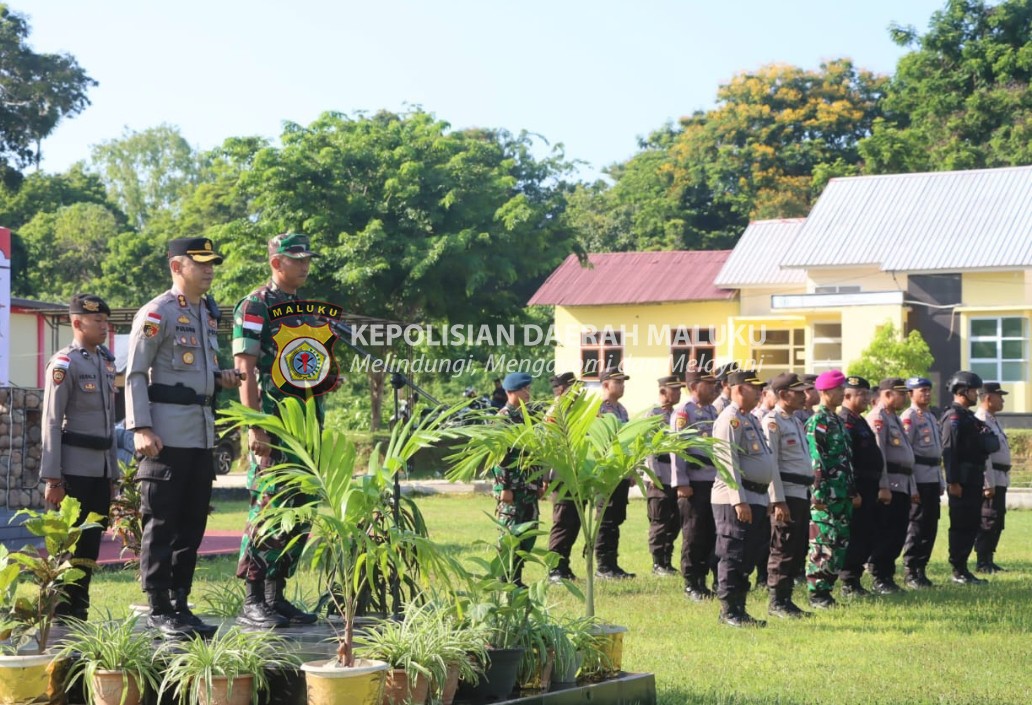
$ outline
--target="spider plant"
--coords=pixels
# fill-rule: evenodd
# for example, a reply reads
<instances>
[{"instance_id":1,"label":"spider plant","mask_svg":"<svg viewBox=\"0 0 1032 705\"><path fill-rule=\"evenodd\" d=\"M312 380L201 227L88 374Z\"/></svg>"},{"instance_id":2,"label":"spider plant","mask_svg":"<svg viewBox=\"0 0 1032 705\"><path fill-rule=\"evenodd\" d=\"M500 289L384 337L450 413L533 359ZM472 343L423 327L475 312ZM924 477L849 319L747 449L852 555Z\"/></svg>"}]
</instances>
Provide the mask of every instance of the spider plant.
<instances>
[{"instance_id":1,"label":"spider plant","mask_svg":"<svg viewBox=\"0 0 1032 705\"><path fill-rule=\"evenodd\" d=\"M151 634L144 630L136 630L138 616L134 615L116 621L109 613L106 620L92 622L69 619L70 629L60 643L59 656L69 659L68 688L81 680L91 703L97 699L97 686L95 678L98 672L109 671L121 672L122 680L121 703L125 703L134 682L140 693L157 692L159 685L159 662L156 658Z\"/></svg>"}]
</instances>

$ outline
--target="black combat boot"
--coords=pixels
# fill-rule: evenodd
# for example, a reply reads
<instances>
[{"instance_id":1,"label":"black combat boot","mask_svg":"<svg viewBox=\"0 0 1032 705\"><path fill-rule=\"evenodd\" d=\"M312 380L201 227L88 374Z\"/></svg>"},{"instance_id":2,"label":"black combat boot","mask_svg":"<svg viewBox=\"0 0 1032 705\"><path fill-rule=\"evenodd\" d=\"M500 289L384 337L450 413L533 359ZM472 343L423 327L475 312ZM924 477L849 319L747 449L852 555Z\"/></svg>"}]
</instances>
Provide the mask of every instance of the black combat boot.
<instances>
[{"instance_id":1,"label":"black combat boot","mask_svg":"<svg viewBox=\"0 0 1032 705\"><path fill-rule=\"evenodd\" d=\"M148 626L160 632L162 636L169 638L186 638L192 636L196 633L194 629L180 613L176 612L169 598L168 590L156 590L147 593L150 607L150 613L147 619Z\"/></svg>"},{"instance_id":2,"label":"black combat boot","mask_svg":"<svg viewBox=\"0 0 1032 705\"><path fill-rule=\"evenodd\" d=\"M907 568L904 581L905 586L912 589L925 589L935 586L926 576L922 567L916 567Z\"/></svg>"},{"instance_id":3,"label":"black combat boot","mask_svg":"<svg viewBox=\"0 0 1032 705\"><path fill-rule=\"evenodd\" d=\"M965 585L985 585L988 581L977 577L968 570L966 565L960 566L953 566L952 581L955 583Z\"/></svg>"},{"instance_id":4,"label":"black combat boot","mask_svg":"<svg viewBox=\"0 0 1032 705\"><path fill-rule=\"evenodd\" d=\"M279 614L266 604L265 599L266 582L262 580L248 581L246 583L245 602L237 621L246 626L257 628L266 629L285 627L289 624L289 619Z\"/></svg>"},{"instance_id":5,"label":"black combat boot","mask_svg":"<svg viewBox=\"0 0 1032 705\"><path fill-rule=\"evenodd\" d=\"M843 597L865 597L870 595L871 593L863 587L859 579L849 579L842 582L841 593Z\"/></svg>"},{"instance_id":6,"label":"black combat boot","mask_svg":"<svg viewBox=\"0 0 1032 705\"><path fill-rule=\"evenodd\" d=\"M742 626L760 628L765 627L767 624L765 620L756 619L747 613L746 608L746 592L737 594L736 599L737 613L740 624L737 626Z\"/></svg>"},{"instance_id":7,"label":"black combat boot","mask_svg":"<svg viewBox=\"0 0 1032 705\"><path fill-rule=\"evenodd\" d=\"M317 621L317 615L300 609L288 601L284 595L286 578L267 578L265 585L265 604L274 611L288 620L291 625L303 625L312 624Z\"/></svg>"},{"instance_id":8,"label":"black combat boot","mask_svg":"<svg viewBox=\"0 0 1032 705\"><path fill-rule=\"evenodd\" d=\"M792 590L790 586L789 588L771 588L769 602L768 611L770 615L782 618L800 618L812 614L799 608L792 600Z\"/></svg>"},{"instance_id":9,"label":"black combat boot","mask_svg":"<svg viewBox=\"0 0 1032 705\"><path fill-rule=\"evenodd\" d=\"M677 571L673 567L669 565L670 560L669 555L664 552L658 552L653 554L653 562L652 573L657 576L666 577L677 575Z\"/></svg>"},{"instance_id":10,"label":"black combat boot","mask_svg":"<svg viewBox=\"0 0 1032 705\"><path fill-rule=\"evenodd\" d=\"M181 616L185 622L191 626L195 632L203 637L208 637L214 635L217 630L216 626L205 623L190 611L188 598L189 594L186 589L179 589L171 591L171 595L173 607L177 614Z\"/></svg>"},{"instance_id":11,"label":"black combat boot","mask_svg":"<svg viewBox=\"0 0 1032 705\"><path fill-rule=\"evenodd\" d=\"M707 588L705 584L705 576L701 577L694 576L685 580L685 593L688 598L696 602L701 602L714 598L714 593Z\"/></svg>"},{"instance_id":12,"label":"black combat boot","mask_svg":"<svg viewBox=\"0 0 1032 705\"><path fill-rule=\"evenodd\" d=\"M878 595L892 595L903 591L902 590L891 577L886 579L876 579L872 585L872 592Z\"/></svg>"},{"instance_id":13,"label":"black combat boot","mask_svg":"<svg viewBox=\"0 0 1032 705\"><path fill-rule=\"evenodd\" d=\"M815 590L810 593L809 600L811 606L817 609L828 609L836 606L837 604L829 591L825 590Z\"/></svg>"}]
</instances>

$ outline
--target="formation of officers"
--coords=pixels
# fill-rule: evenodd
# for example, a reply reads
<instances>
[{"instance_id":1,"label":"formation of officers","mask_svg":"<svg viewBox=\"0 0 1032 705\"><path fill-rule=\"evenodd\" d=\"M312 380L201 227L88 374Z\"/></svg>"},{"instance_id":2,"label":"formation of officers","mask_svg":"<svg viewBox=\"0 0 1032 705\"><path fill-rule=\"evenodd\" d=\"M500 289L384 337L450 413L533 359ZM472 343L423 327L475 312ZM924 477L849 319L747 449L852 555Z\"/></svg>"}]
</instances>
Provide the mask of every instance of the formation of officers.
<instances>
[{"instance_id":1,"label":"formation of officers","mask_svg":"<svg viewBox=\"0 0 1032 705\"><path fill-rule=\"evenodd\" d=\"M780 374L764 383L750 370L724 369L715 375L701 372L658 379L658 405L652 409L676 433L689 432L714 439L712 452L688 456L650 457L647 465L658 482L647 481L648 543L656 576L683 576L687 597L698 602L716 597L721 604L720 621L731 626L764 626L745 611L753 570L769 592L769 614L795 619L809 614L792 601L794 583L805 581L810 606L823 609L837 605L832 589L840 580L842 596L883 595L933 586L926 573L938 529L941 495L949 494L949 556L953 582L972 586L986 583L969 570L970 555L976 552L976 572L989 574L1004 570L993 560L1004 524L1010 455L1006 437L995 416L1003 409L1006 391L968 371L959 371L946 382L953 401L937 418L931 407L932 381L922 377L883 379L874 387L865 379L833 370L817 375ZM602 510L602 526L595 548L598 578L634 578L618 565L619 527L626 516L628 479ZM570 553L580 527L575 507L555 496L549 546L561 559L549 577L555 581L576 578L570 567ZM616 370L601 374L602 410L626 422L628 412L619 402L628 376ZM500 506L510 502L534 503L545 487L533 486L499 496ZM557 397L576 382L571 372L551 379ZM525 388L531 381L506 377L505 388ZM681 539L679 569L672 564L678 534ZM728 470L734 484L726 483L717 472L717 464ZM870 591L860 583L865 570L872 576ZM515 486L498 481L495 494ZM902 556L903 578L897 581L897 564Z\"/></svg>"}]
</instances>

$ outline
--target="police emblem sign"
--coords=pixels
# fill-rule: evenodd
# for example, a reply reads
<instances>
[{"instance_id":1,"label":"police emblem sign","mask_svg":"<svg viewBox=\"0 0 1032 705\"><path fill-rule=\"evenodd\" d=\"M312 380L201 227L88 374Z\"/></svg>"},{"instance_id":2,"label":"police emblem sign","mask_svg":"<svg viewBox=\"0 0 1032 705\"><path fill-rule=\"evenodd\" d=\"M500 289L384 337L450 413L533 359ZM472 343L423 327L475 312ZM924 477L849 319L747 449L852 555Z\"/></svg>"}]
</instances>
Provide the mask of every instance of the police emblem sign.
<instances>
[{"instance_id":1,"label":"police emblem sign","mask_svg":"<svg viewBox=\"0 0 1032 705\"><path fill-rule=\"evenodd\" d=\"M333 347L337 337L326 318L339 318L341 308L319 302L297 301L270 307L270 318L280 321L280 325L273 337L276 349L276 358L271 371L272 380L283 393L304 398L329 392L336 383L337 377L336 362L333 355Z\"/></svg>"}]
</instances>

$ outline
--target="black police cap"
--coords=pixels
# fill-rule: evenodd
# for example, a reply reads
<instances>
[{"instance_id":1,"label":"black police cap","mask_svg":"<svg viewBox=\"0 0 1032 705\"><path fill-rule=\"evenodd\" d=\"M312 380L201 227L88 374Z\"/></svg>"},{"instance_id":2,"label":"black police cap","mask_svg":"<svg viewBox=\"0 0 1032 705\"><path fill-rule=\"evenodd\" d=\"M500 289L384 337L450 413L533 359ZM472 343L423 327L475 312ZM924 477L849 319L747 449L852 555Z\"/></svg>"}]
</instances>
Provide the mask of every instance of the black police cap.
<instances>
[{"instance_id":1,"label":"black police cap","mask_svg":"<svg viewBox=\"0 0 1032 705\"><path fill-rule=\"evenodd\" d=\"M69 308L69 314L87 314L102 313L107 315L111 315L111 310L104 300L97 296L90 294L84 294L80 293L73 296L70 301Z\"/></svg>"}]
</instances>

